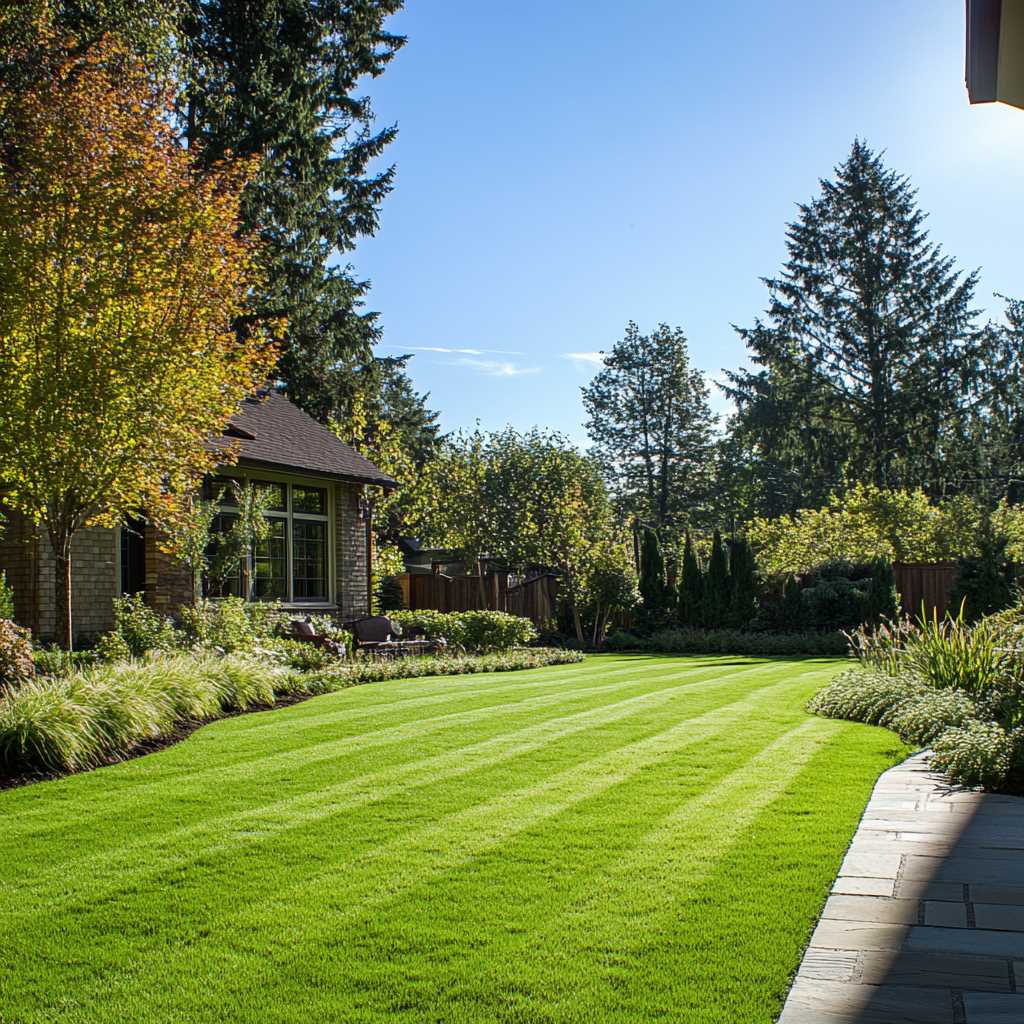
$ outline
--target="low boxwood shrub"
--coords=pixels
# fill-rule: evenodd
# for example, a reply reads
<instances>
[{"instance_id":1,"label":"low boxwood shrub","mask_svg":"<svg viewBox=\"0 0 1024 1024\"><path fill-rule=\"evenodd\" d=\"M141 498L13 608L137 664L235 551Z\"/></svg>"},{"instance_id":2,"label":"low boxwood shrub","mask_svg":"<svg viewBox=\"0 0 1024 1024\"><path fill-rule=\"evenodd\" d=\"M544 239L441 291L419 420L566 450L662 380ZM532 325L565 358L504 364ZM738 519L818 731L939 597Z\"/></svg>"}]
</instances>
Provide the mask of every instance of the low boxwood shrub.
<instances>
[{"instance_id":1,"label":"low boxwood shrub","mask_svg":"<svg viewBox=\"0 0 1024 1024\"><path fill-rule=\"evenodd\" d=\"M921 681L911 676L894 676L858 667L843 672L836 677L809 701L807 710L825 717L844 719L875 725L881 724L890 716L896 714L905 703L927 692L927 686Z\"/></svg>"},{"instance_id":2,"label":"low boxwood shrub","mask_svg":"<svg viewBox=\"0 0 1024 1024\"><path fill-rule=\"evenodd\" d=\"M847 642L842 633L784 633L752 632L727 629L711 630L683 627L659 631L650 636L642 637L627 631L618 630L609 635L606 645L609 650L657 653L704 654L731 654L761 656L795 656L804 655L825 656L847 654Z\"/></svg>"},{"instance_id":3,"label":"low boxwood shrub","mask_svg":"<svg viewBox=\"0 0 1024 1024\"><path fill-rule=\"evenodd\" d=\"M503 612L479 610L446 613L432 610L395 611L389 616L404 629L411 627L421 628L428 639L445 638L452 647L471 652L499 651L530 644L538 637L537 629L529 619Z\"/></svg>"},{"instance_id":4,"label":"low boxwood shrub","mask_svg":"<svg viewBox=\"0 0 1024 1024\"><path fill-rule=\"evenodd\" d=\"M931 766L945 774L954 783L967 786L982 786L989 789L1000 789L1005 784L1014 766L1015 754L1019 746L1020 737L1016 736L994 722L973 721L947 730L936 738L932 746Z\"/></svg>"},{"instance_id":5,"label":"low boxwood shrub","mask_svg":"<svg viewBox=\"0 0 1024 1024\"><path fill-rule=\"evenodd\" d=\"M35 671L30 631L17 625L9 619L0 618L0 686L15 686L31 678Z\"/></svg>"}]
</instances>

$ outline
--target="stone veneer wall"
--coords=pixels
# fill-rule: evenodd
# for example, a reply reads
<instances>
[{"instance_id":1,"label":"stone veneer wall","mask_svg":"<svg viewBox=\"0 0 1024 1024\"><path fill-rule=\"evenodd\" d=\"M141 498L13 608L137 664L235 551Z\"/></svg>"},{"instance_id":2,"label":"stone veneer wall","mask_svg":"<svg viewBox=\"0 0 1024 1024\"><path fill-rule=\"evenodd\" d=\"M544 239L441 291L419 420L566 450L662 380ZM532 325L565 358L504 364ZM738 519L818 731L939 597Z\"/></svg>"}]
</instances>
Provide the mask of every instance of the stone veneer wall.
<instances>
[{"instance_id":1,"label":"stone veneer wall","mask_svg":"<svg viewBox=\"0 0 1024 1024\"><path fill-rule=\"evenodd\" d=\"M56 603L55 563L48 538L39 532L22 515L7 512L7 521L0 539L0 568L5 570L15 596L15 615L18 622L30 628L39 640L51 641L56 633L55 613ZM118 534L116 530L96 527L82 530L75 537L72 548L72 611L76 641L92 639L113 627L113 601L118 589L116 553Z\"/></svg>"},{"instance_id":2,"label":"stone veneer wall","mask_svg":"<svg viewBox=\"0 0 1024 1024\"><path fill-rule=\"evenodd\" d=\"M362 485L342 483L335 485L335 529L337 588L336 598L341 618L353 618L369 614L367 577L368 569L367 563L366 522L359 517L359 501L362 494Z\"/></svg>"}]
</instances>

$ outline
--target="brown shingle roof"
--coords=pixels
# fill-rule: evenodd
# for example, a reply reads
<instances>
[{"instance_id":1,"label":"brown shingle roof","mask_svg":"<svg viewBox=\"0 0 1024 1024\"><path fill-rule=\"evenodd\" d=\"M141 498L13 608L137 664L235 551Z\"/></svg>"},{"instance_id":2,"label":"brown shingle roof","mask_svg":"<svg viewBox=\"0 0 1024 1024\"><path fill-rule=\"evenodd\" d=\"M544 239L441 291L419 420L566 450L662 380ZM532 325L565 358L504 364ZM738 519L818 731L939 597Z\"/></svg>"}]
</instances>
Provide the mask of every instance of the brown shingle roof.
<instances>
[{"instance_id":1,"label":"brown shingle roof","mask_svg":"<svg viewBox=\"0 0 1024 1024\"><path fill-rule=\"evenodd\" d=\"M258 395L245 400L238 414L234 416L225 432L230 444L237 449L240 463L246 462L292 470L298 470L387 487L398 486L395 481L341 440L329 429L312 418L276 391L260 391Z\"/></svg>"}]
</instances>

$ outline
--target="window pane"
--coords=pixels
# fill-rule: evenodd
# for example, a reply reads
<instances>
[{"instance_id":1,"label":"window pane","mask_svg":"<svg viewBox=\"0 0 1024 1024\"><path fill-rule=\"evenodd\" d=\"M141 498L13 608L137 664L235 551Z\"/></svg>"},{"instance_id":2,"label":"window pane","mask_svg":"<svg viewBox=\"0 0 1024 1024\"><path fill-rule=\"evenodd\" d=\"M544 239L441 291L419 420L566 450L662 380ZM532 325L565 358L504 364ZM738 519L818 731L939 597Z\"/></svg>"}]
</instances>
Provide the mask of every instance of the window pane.
<instances>
[{"instance_id":1,"label":"window pane","mask_svg":"<svg viewBox=\"0 0 1024 1024\"><path fill-rule=\"evenodd\" d=\"M270 491L272 494L271 503L268 508L272 511L278 511L282 512L286 511L286 496L284 484L259 481L254 481L254 486L258 488L260 492Z\"/></svg>"},{"instance_id":2,"label":"window pane","mask_svg":"<svg viewBox=\"0 0 1024 1024\"><path fill-rule=\"evenodd\" d=\"M253 555L253 597L257 600L287 600L287 524L284 519L268 519L270 531L266 540L257 543Z\"/></svg>"},{"instance_id":3,"label":"window pane","mask_svg":"<svg viewBox=\"0 0 1024 1024\"><path fill-rule=\"evenodd\" d=\"M293 520L293 559L294 597L296 601L327 600L327 524L323 522Z\"/></svg>"},{"instance_id":4,"label":"window pane","mask_svg":"<svg viewBox=\"0 0 1024 1024\"><path fill-rule=\"evenodd\" d=\"M239 517L231 513L217 513L214 517L211 529L210 541L207 550L208 571L207 576L207 596L215 597L230 596L240 596L242 592L242 561L227 558L226 535Z\"/></svg>"},{"instance_id":5,"label":"window pane","mask_svg":"<svg viewBox=\"0 0 1024 1024\"><path fill-rule=\"evenodd\" d=\"M326 514L326 493L325 489L299 486L294 486L292 494L293 512L311 514Z\"/></svg>"}]
</instances>

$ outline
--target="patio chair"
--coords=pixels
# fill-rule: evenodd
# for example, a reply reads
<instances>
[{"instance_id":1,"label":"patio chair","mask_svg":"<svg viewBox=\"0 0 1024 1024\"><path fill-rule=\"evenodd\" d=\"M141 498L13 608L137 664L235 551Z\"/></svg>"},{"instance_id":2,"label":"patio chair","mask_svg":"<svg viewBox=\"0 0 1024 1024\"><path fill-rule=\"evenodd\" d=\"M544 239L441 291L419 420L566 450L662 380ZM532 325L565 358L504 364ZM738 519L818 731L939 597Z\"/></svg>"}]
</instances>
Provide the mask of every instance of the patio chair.
<instances>
[{"instance_id":1,"label":"patio chair","mask_svg":"<svg viewBox=\"0 0 1024 1024\"><path fill-rule=\"evenodd\" d=\"M354 621L350 624L353 634L357 650L391 657L415 654L423 654L444 649L445 640L429 640L421 636L415 636L411 628L408 636L404 635L400 624L394 622L387 616L368 616Z\"/></svg>"},{"instance_id":2,"label":"patio chair","mask_svg":"<svg viewBox=\"0 0 1024 1024\"><path fill-rule=\"evenodd\" d=\"M290 621L289 634L290 638L327 651L340 658L346 657L347 653L345 644L338 641L327 635L317 633L312 621L308 618L300 620L294 620Z\"/></svg>"}]
</instances>

